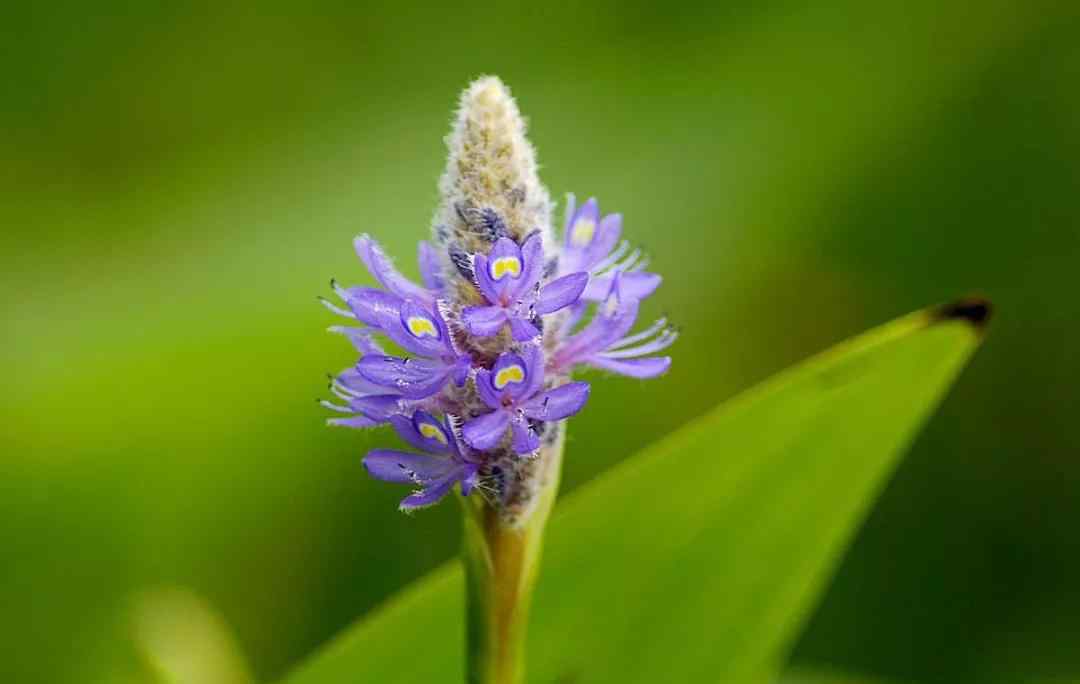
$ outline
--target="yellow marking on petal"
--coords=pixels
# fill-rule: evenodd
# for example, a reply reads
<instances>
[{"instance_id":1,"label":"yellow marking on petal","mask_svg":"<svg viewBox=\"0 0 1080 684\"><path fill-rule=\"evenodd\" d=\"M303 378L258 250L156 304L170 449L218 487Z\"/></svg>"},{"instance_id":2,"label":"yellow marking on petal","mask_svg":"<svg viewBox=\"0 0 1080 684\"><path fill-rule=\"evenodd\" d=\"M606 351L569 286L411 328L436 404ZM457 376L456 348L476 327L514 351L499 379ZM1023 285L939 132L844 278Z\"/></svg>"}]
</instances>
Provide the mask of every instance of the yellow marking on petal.
<instances>
[{"instance_id":1,"label":"yellow marking on petal","mask_svg":"<svg viewBox=\"0 0 1080 684\"><path fill-rule=\"evenodd\" d=\"M512 382L522 382L525 377L525 371L520 365L510 365L499 370L496 374L494 381L495 388L501 390L507 385Z\"/></svg>"},{"instance_id":2,"label":"yellow marking on petal","mask_svg":"<svg viewBox=\"0 0 1080 684\"><path fill-rule=\"evenodd\" d=\"M497 280L508 274L515 278L520 275L522 268L521 260L516 257L512 256L505 256L494 259L491 263L490 268L492 277Z\"/></svg>"},{"instance_id":3,"label":"yellow marking on petal","mask_svg":"<svg viewBox=\"0 0 1080 684\"><path fill-rule=\"evenodd\" d=\"M608 317L612 317L617 312L619 304L618 298L609 294L603 305L603 313Z\"/></svg>"},{"instance_id":4,"label":"yellow marking on petal","mask_svg":"<svg viewBox=\"0 0 1080 684\"><path fill-rule=\"evenodd\" d=\"M585 218L577 220L572 228L571 239L571 244L576 247L585 248L591 243L597 226L594 220Z\"/></svg>"},{"instance_id":5,"label":"yellow marking on petal","mask_svg":"<svg viewBox=\"0 0 1080 684\"><path fill-rule=\"evenodd\" d=\"M430 439L434 439L444 445L448 444L447 439L443 431L438 427L430 423L424 422L420 422L418 425L418 430L423 437Z\"/></svg>"},{"instance_id":6,"label":"yellow marking on petal","mask_svg":"<svg viewBox=\"0 0 1080 684\"><path fill-rule=\"evenodd\" d=\"M429 337L439 338L439 332L433 321L425 317L419 316L412 316L407 319L407 326L411 334L418 338Z\"/></svg>"}]
</instances>

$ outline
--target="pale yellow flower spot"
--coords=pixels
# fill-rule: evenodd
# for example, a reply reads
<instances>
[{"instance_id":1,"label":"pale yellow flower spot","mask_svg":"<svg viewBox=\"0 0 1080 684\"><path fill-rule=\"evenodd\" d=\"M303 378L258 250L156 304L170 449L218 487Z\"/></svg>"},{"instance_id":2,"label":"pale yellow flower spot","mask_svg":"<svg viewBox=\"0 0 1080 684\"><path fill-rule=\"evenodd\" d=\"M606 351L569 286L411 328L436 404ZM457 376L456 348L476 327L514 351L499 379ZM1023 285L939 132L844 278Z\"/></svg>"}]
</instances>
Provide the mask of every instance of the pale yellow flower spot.
<instances>
[{"instance_id":1,"label":"pale yellow flower spot","mask_svg":"<svg viewBox=\"0 0 1080 684\"><path fill-rule=\"evenodd\" d=\"M506 256L497 258L492 261L490 266L491 274L494 279L498 280L508 274L515 278L521 274L522 265L520 259L512 256Z\"/></svg>"},{"instance_id":2,"label":"pale yellow flower spot","mask_svg":"<svg viewBox=\"0 0 1080 684\"><path fill-rule=\"evenodd\" d=\"M421 435L428 439L433 439L444 445L448 444L446 436L441 429L434 425L426 422L419 422L418 429Z\"/></svg>"},{"instance_id":3,"label":"pale yellow flower spot","mask_svg":"<svg viewBox=\"0 0 1080 684\"><path fill-rule=\"evenodd\" d=\"M494 384L495 388L500 390L506 387L510 382L523 382L525 375L525 370L519 365L510 365L499 370L495 375Z\"/></svg>"},{"instance_id":4,"label":"pale yellow flower spot","mask_svg":"<svg viewBox=\"0 0 1080 684\"><path fill-rule=\"evenodd\" d=\"M586 247L591 243L597 226L594 220L582 218L576 221L572 229L571 238L571 243L576 247L582 248Z\"/></svg>"},{"instance_id":5,"label":"pale yellow flower spot","mask_svg":"<svg viewBox=\"0 0 1080 684\"><path fill-rule=\"evenodd\" d=\"M407 319L407 326L411 334L417 338L430 337L439 338L439 333L433 321L425 317L419 316L412 316Z\"/></svg>"}]
</instances>

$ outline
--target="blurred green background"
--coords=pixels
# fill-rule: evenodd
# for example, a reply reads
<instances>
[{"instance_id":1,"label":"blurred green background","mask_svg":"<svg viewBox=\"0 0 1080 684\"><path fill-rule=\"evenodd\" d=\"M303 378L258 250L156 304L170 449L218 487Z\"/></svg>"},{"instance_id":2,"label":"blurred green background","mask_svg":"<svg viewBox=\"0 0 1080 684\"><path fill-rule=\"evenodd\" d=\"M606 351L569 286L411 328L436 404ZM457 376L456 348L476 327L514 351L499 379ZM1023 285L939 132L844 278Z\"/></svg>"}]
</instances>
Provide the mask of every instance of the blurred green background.
<instances>
[{"instance_id":1,"label":"blurred green background","mask_svg":"<svg viewBox=\"0 0 1080 684\"><path fill-rule=\"evenodd\" d=\"M1080 677L1080 364L1077 260L1080 247L1080 4L1065 2L796 2L527 4L291 3L124 3L15 3L0 11L0 304L3 310L0 355L0 682L155 682L139 646L139 597L157 587L183 586L216 608L260 680L273 680L358 616L456 551L460 513L452 502L410 518L395 512L401 489L368 481L359 462L366 449L391 435L324 428L325 374L351 363L348 343L321 331L333 318L314 301L332 275L348 283L367 279L349 244L361 230L375 234L412 274L415 241L428 233L450 114L459 90L478 74L497 73L515 90L553 194L598 195L603 210L624 212L628 237L646 246L666 281L646 313L666 312L683 326L672 374L650 383L596 376L592 401L570 430L565 489L577 488L609 466L759 379L846 336L910 310L972 292L993 298L998 310L986 344L883 494L794 652L794 664L825 664L914 682L1009 682L1031 677ZM708 495L659 486L656 496Z\"/></svg>"}]
</instances>

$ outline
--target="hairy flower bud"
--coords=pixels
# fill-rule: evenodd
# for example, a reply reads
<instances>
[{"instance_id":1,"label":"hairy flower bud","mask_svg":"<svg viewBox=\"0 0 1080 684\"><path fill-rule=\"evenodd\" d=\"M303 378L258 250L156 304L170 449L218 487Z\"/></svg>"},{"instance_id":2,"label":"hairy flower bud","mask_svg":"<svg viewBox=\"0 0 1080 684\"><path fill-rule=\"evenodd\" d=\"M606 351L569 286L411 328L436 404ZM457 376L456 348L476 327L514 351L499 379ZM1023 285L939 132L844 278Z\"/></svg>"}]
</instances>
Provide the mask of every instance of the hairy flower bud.
<instances>
[{"instance_id":1,"label":"hairy flower bud","mask_svg":"<svg viewBox=\"0 0 1080 684\"><path fill-rule=\"evenodd\" d=\"M460 294L465 302L477 301L467 273L462 277L462 259L464 255L486 252L498 237L509 237L520 244L531 232L539 231L545 247L553 248L550 195L538 179L535 152L526 137L526 124L507 87L495 76L478 79L462 94L451 133L447 136L448 156L447 165L440 181L440 204L433 221L433 237L443 253L447 281L461 283Z\"/></svg>"}]
</instances>

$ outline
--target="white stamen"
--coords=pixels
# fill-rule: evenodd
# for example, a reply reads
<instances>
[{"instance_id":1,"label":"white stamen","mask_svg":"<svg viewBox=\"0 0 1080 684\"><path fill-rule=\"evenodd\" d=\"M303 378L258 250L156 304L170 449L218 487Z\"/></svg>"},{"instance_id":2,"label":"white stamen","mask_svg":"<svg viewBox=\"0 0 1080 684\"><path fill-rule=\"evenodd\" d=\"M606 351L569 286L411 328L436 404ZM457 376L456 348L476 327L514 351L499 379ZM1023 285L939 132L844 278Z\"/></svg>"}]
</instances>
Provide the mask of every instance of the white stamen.
<instances>
[{"instance_id":1,"label":"white stamen","mask_svg":"<svg viewBox=\"0 0 1080 684\"><path fill-rule=\"evenodd\" d=\"M667 324L667 319L663 317L656 321L644 331L622 338L608 348L614 350L651 338L662 330Z\"/></svg>"},{"instance_id":2,"label":"white stamen","mask_svg":"<svg viewBox=\"0 0 1080 684\"><path fill-rule=\"evenodd\" d=\"M650 342L634 347L626 348L614 351L603 352L601 355L607 358L614 359L634 358L660 351L671 345L678 338L678 333L671 329L667 329L659 336Z\"/></svg>"}]
</instances>

